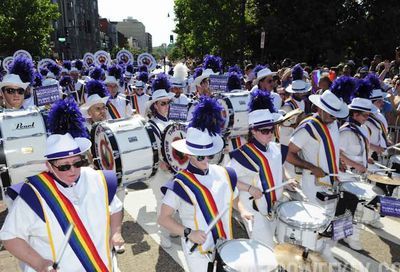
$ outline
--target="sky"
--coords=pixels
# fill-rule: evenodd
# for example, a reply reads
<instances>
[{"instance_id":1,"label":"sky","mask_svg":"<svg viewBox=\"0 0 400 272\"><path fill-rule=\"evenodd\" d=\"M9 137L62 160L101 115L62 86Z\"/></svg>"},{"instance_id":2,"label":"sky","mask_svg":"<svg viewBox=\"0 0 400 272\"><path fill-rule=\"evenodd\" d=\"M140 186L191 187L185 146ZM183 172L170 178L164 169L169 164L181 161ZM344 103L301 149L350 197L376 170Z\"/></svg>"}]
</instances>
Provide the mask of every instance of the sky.
<instances>
[{"instance_id":1,"label":"sky","mask_svg":"<svg viewBox=\"0 0 400 272\"><path fill-rule=\"evenodd\" d=\"M173 10L174 0L98 0L99 15L103 18L107 18L113 21L121 21L129 16L141 22L145 25L146 32L149 32L152 36L153 47L159 46L163 43L169 44L170 35L175 26ZM167 17L169 12L170 17Z\"/></svg>"}]
</instances>

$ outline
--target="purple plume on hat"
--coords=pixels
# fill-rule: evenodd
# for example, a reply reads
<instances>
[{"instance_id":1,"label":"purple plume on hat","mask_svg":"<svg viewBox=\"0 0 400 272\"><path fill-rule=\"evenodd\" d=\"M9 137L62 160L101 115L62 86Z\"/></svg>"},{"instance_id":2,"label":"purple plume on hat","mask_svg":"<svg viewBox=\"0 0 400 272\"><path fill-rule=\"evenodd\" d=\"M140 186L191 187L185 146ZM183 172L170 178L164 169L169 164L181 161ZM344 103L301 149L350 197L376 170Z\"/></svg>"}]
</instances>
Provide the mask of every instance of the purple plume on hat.
<instances>
[{"instance_id":1,"label":"purple plume on hat","mask_svg":"<svg viewBox=\"0 0 400 272\"><path fill-rule=\"evenodd\" d=\"M198 103L195 108L193 112L193 116L190 122L189 127L194 127L198 129L203 131L207 129L210 135L214 136L221 133L221 128L224 122L224 118L223 118L221 113L223 109L221 105L217 100L217 99L206 96L201 96Z\"/></svg>"},{"instance_id":2,"label":"purple plume on hat","mask_svg":"<svg viewBox=\"0 0 400 272\"><path fill-rule=\"evenodd\" d=\"M75 68L79 70L80 72L82 70L83 66L83 62L82 61L78 59L78 60L75 61Z\"/></svg>"},{"instance_id":3,"label":"purple plume on hat","mask_svg":"<svg viewBox=\"0 0 400 272\"><path fill-rule=\"evenodd\" d=\"M292 80L303 80L304 71L300 64L296 64L292 69L291 73L292 75Z\"/></svg>"},{"instance_id":4,"label":"purple plume on hat","mask_svg":"<svg viewBox=\"0 0 400 272\"><path fill-rule=\"evenodd\" d=\"M86 83L86 89L88 96L90 96L94 94L98 94L102 98L110 95L104 83L99 80L90 80L90 81Z\"/></svg>"},{"instance_id":5,"label":"purple plume on hat","mask_svg":"<svg viewBox=\"0 0 400 272\"><path fill-rule=\"evenodd\" d=\"M74 137L82 137L89 138L87 130L84 124L85 121L79 108L75 101L72 97L67 97L67 98L56 101L53 105L51 109L47 120L48 128L51 134L63 134L70 133Z\"/></svg>"},{"instance_id":6,"label":"purple plume on hat","mask_svg":"<svg viewBox=\"0 0 400 272\"><path fill-rule=\"evenodd\" d=\"M261 70L265 68L265 66L259 64L257 65L256 66L253 70L254 75L257 77L257 73Z\"/></svg>"},{"instance_id":7,"label":"purple plume on hat","mask_svg":"<svg viewBox=\"0 0 400 272\"><path fill-rule=\"evenodd\" d=\"M104 78L104 70L102 68L98 67L97 67L91 72L90 73L90 78L94 79L95 80L100 80Z\"/></svg>"},{"instance_id":8,"label":"purple plume on hat","mask_svg":"<svg viewBox=\"0 0 400 272\"><path fill-rule=\"evenodd\" d=\"M102 69L105 71L107 71L107 65L105 64L101 64L100 67Z\"/></svg>"},{"instance_id":9,"label":"purple plume on hat","mask_svg":"<svg viewBox=\"0 0 400 272\"><path fill-rule=\"evenodd\" d=\"M203 60L203 68L206 69L212 69L214 73L220 73L222 70L222 61L221 57L212 55L206 55Z\"/></svg>"},{"instance_id":10,"label":"purple plume on hat","mask_svg":"<svg viewBox=\"0 0 400 272\"><path fill-rule=\"evenodd\" d=\"M369 99L372 93L373 87L369 80L365 79L358 79L356 83L356 89L355 87L354 97Z\"/></svg>"},{"instance_id":11,"label":"purple plume on hat","mask_svg":"<svg viewBox=\"0 0 400 272\"><path fill-rule=\"evenodd\" d=\"M352 99L353 98L356 86L356 82L353 77L346 76L342 76L334 80L330 89L332 93L334 93L337 97L342 98L342 99L346 104L350 104Z\"/></svg>"},{"instance_id":12,"label":"purple plume on hat","mask_svg":"<svg viewBox=\"0 0 400 272\"><path fill-rule=\"evenodd\" d=\"M132 64L128 64L126 67L126 71L132 74L134 73L134 66Z\"/></svg>"},{"instance_id":13,"label":"purple plume on hat","mask_svg":"<svg viewBox=\"0 0 400 272\"><path fill-rule=\"evenodd\" d=\"M198 76L202 75L203 71L204 70L200 67L196 67L198 68L195 68L193 75L193 78L197 78Z\"/></svg>"},{"instance_id":14,"label":"purple plume on hat","mask_svg":"<svg viewBox=\"0 0 400 272\"><path fill-rule=\"evenodd\" d=\"M140 66L138 71L141 72L147 72L148 74L148 67L146 65L142 65Z\"/></svg>"},{"instance_id":15,"label":"purple plume on hat","mask_svg":"<svg viewBox=\"0 0 400 272\"><path fill-rule=\"evenodd\" d=\"M153 81L152 86L152 90L153 92L160 89L164 89L168 92L170 88L170 83L168 79L166 74L164 73L160 73L156 76L158 77Z\"/></svg>"},{"instance_id":16,"label":"purple plume on hat","mask_svg":"<svg viewBox=\"0 0 400 272\"><path fill-rule=\"evenodd\" d=\"M255 110L266 109L268 109L271 113L278 112L275 108L273 103L273 99L268 92L260 90L261 89L256 89L249 94L251 94L250 99L250 101L248 105L248 111L251 112Z\"/></svg>"},{"instance_id":17,"label":"purple plume on hat","mask_svg":"<svg viewBox=\"0 0 400 272\"><path fill-rule=\"evenodd\" d=\"M108 74L109 76L113 76L115 77L117 81L119 81L121 87L123 84L123 77L122 79L123 72L123 68L119 65L113 65L108 68Z\"/></svg>"},{"instance_id":18,"label":"purple plume on hat","mask_svg":"<svg viewBox=\"0 0 400 272\"><path fill-rule=\"evenodd\" d=\"M69 71L71 70L72 66L71 61L67 60L64 60L63 63L63 67Z\"/></svg>"},{"instance_id":19,"label":"purple plume on hat","mask_svg":"<svg viewBox=\"0 0 400 272\"><path fill-rule=\"evenodd\" d=\"M138 77L138 81L139 80L145 83L148 83L149 78L149 74L146 72L140 72Z\"/></svg>"},{"instance_id":20,"label":"purple plume on hat","mask_svg":"<svg viewBox=\"0 0 400 272\"><path fill-rule=\"evenodd\" d=\"M66 87L72 84L72 82L73 82L71 77L67 75L65 76L64 76L60 79L59 83L61 87Z\"/></svg>"},{"instance_id":21,"label":"purple plume on hat","mask_svg":"<svg viewBox=\"0 0 400 272\"><path fill-rule=\"evenodd\" d=\"M239 66L237 64L233 66L230 66L228 69L228 73L236 73L240 76L244 75L243 74L243 73Z\"/></svg>"},{"instance_id":22,"label":"purple plume on hat","mask_svg":"<svg viewBox=\"0 0 400 272\"><path fill-rule=\"evenodd\" d=\"M57 77L58 77L60 73L62 68L58 65L55 63L50 63L47 65L47 69L51 72Z\"/></svg>"},{"instance_id":23,"label":"purple plume on hat","mask_svg":"<svg viewBox=\"0 0 400 272\"><path fill-rule=\"evenodd\" d=\"M231 72L233 73L230 73L228 78L227 87L228 91L230 91L239 89L243 88L241 86L241 80L236 72Z\"/></svg>"},{"instance_id":24,"label":"purple plume on hat","mask_svg":"<svg viewBox=\"0 0 400 272\"><path fill-rule=\"evenodd\" d=\"M48 73L50 71L46 68L41 68L40 70L40 74L45 77Z\"/></svg>"},{"instance_id":25,"label":"purple plume on hat","mask_svg":"<svg viewBox=\"0 0 400 272\"><path fill-rule=\"evenodd\" d=\"M34 88L42 86L43 77L39 72L35 72L34 76L33 85Z\"/></svg>"},{"instance_id":26,"label":"purple plume on hat","mask_svg":"<svg viewBox=\"0 0 400 272\"><path fill-rule=\"evenodd\" d=\"M373 91L375 89L379 89L383 90L382 89L381 83L377 75L373 73L369 73L365 78L365 80L369 81L372 86Z\"/></svg>"},{"instance_id":27,"label":"purple plume on hat","mask_svg":"<svg viewBox=\"0 0 400 272\"><path fill-rule=\"evenodd\" d=\"M33 83L35 70L34 67L32 60L24 56L17 56L19 57L15 58L10 67L10 69L9 73L18 75L21 79L24 82L28 82L31 84Z\"/></svg>"}]
</instances>

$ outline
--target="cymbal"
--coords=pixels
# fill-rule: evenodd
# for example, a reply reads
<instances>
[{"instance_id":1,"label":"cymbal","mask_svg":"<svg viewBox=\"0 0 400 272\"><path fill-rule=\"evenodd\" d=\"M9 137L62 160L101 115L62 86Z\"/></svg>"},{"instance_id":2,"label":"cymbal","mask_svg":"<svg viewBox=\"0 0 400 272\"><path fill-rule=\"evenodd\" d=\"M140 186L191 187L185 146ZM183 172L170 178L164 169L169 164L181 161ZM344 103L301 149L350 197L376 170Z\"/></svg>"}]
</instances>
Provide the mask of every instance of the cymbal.
<instances>
[{"instance_id":1,"label":"cymbal","mask_svg":"<svg viewBox=\"0 0 400 272\"><path fill-rule=\"evenodd\" d=\"M313 272L329 272L329 265L319 253L309 250L307 258L303 258L304 247L298 245L288 244L286 243L275 246L274 251L278 264L283 267L286 271L291 272L298 272L302 271Z\"/></svg>"},{"instance_id":2,"label":"cymbal","mask_svg":"<svg viewBox=\"0 0 400 272\"><path fill-rule=\"evenodd\" d=\"M386 175L372 174L367 176L368 179L374 182L389 185L400 185L400 177L396 176L389 177Z\"/></svg>"},{"instance_id":3,"label":"cymbal","mask_svg":"<svg viewBox=\"0 0 400 272\"><path fill-rule=\"evenodd\" d=\"M301 108L296 108L298 109L295 109L286 113L281 120L278 121L278 123L281 123L286 121L292 118L296 117L300 114L303 113L303 110L299 109Z\"/></svg>"}]
</instances>

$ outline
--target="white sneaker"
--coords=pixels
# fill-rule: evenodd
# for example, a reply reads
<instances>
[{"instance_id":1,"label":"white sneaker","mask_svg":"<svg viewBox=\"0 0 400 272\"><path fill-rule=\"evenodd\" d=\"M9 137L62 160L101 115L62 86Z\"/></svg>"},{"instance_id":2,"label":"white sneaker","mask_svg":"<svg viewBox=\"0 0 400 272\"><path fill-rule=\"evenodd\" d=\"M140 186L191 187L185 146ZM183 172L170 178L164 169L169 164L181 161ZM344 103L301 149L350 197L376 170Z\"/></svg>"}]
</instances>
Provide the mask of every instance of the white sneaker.
<instances>
[{"instance_id":1,"label":"white sneaker","mask_svg":"<svg viewBox=\"0 0 400 272\"><path fill-rule=\"evenodd\" d=\"M384 226L382 222L378 219L378 220L375 221L371 223L368 223L368 225L374 228L378 229L382 229Z\"/></svg>"},{"instance_id":2,"label":"white sneaker","mask_svg":"<svg viewBox=\"0 0 400 272\"><path fill-rule=\"evenodd\" d=\"M168 239L170 238L163 235L161 235L160 238L160 243L161 247L166 248L164 249L168 249L172 247L172 244L170 239Z\"/></svg>"}]
</instances>

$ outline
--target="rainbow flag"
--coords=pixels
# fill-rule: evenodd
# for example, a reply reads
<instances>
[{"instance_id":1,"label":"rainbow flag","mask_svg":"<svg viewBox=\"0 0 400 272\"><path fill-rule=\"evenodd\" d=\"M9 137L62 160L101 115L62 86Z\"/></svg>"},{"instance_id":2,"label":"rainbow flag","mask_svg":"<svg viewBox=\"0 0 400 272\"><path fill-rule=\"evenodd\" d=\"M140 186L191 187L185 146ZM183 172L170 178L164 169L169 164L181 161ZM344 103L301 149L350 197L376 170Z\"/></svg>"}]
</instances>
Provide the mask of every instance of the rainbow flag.
<instances>
[{"instance_id":1,"label":"rainbow flag","mask_svg":"<svg viewBox=\"0 0 400 272\"><path fill-rule=\"evenodd\" d=\"M192 191L196 198L198 204L205 220L209 226L213 220L219 213L213 197L211 193L205 186L200 183L194 175L187 170L182 170L176 174L175 178L180 180ZM218 238L222 238L226 239L227 237L226 233L224 229L221 219L212 230L212 232L214 243L216 243Z\"/></svg>"},{"instance_id":2,"label":"rainbow flag","mask_svg":"<svg viewBox=\"0 0 400 272\"><path fill-rule=\"evenodd\" d=\"M270 188L274 187L275 185L271 169L267 158L263 155L261 151L259 151L253 143L247 143L241 147L241 151L245 153L248 157L256 163L259 168L259 175L263 190L264 192ZM273 204L277 199L275 190L264 194L268 207L268 212L272 212L271 211Z\"/></svg>"},{"instance_id":3,"label":"rainbow flag","mask_svg":"<svg viewBox=\"0 0 400 272\"><path fill-rule=\"evenodd\" d=\"M35 187L52 211L57 219L64 233L66 232L71 222L76 226L75 227L69 241L69 244L86 271L111 271L111 262L108 268L101 258L90 236L82 222L73 205L58 189L53 178L46 172L44 172L36 176L28 177L29 182ZM105 234L107 240L109 239L109 235Z\"/></svg>"}]
</instances>

